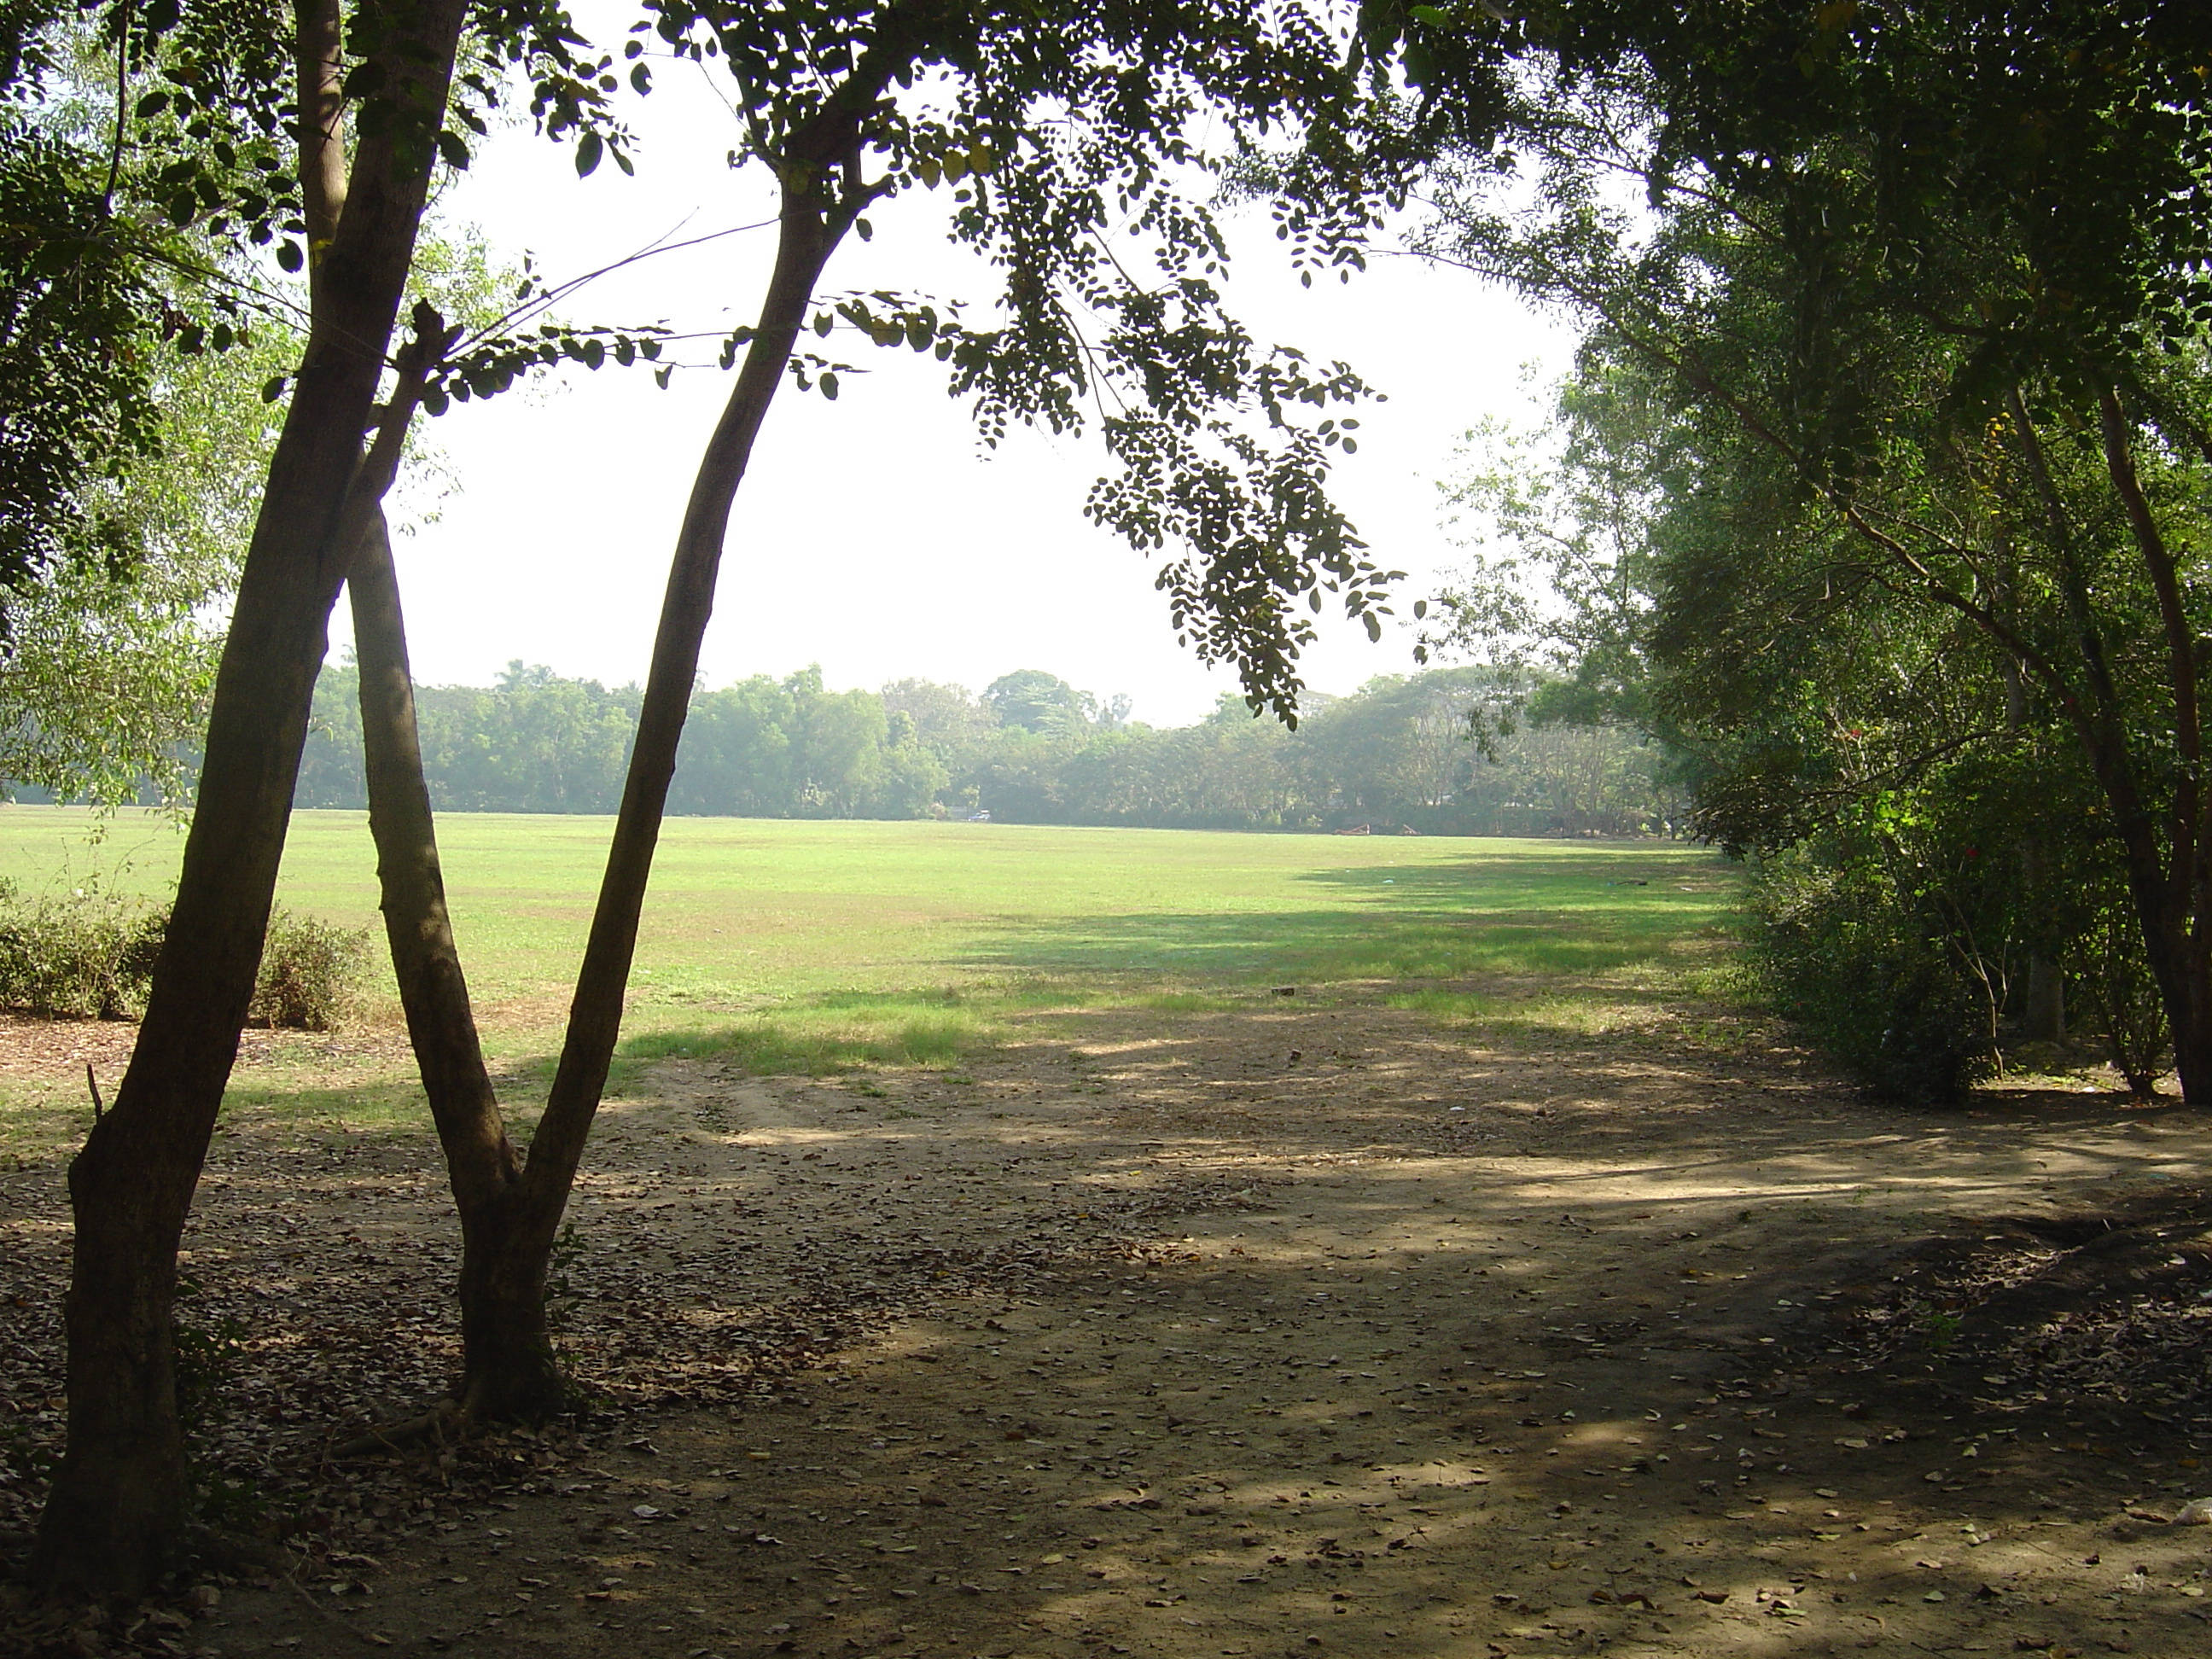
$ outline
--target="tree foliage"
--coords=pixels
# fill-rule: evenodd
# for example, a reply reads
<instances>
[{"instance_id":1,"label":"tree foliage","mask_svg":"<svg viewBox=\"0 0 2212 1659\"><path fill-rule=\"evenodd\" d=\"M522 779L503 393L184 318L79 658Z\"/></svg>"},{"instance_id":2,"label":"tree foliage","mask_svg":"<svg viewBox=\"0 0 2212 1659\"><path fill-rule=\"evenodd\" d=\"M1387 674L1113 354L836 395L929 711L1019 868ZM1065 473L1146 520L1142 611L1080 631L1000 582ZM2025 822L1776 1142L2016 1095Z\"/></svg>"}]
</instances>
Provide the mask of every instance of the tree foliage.
<instances>
[{"instance_id":1,"label":"tree foliage","mask_svg":"<svg viewBox=\"0 0 2212 1659\"><path fill-rule=\"evenodd\" d=\"M2124 894L2193 1098L2212 1085L2206 921L2201 654L2208 397L2204 208L2212 186L2197 42L2166 8L2045 6L1751 9L1741 28L1698 39L1698 7L1673 26L1635 6L1576 8L1529 121L1525 194L1511 201L1491 191L1485 165L1447 169L1437 250L1578 314L1589 328L1580 384L1634 391L1643 435L1607 445L1648 488L1645 652L1657 670L1654 710L1698 751L1700 824L1723 842L1769 854L1824 844L1844 891L1886 896L1899 939L1921 939L1984 1010L2005 1007L2014 958L2057 947L2100 994L2128 975L2108 951L2114 900ZM2008 875L1960 884L1954 866L1979 856Z\"/></svg>"},{"instance_id":2,"label":"tree foliage","mask_svg":"<svg viewBox=\"0 0 2212 1659\"><path fill-rule=\"evenodd\" d=\"M1349 697L1307 696L1308 718L1294 731L1252 714L1233 694L1212 718L1188 727L1157 728L1116 716L1114 707L1036 670L1005 678L1061 687L1048 712L1089 707L1094 714L1031 724L958 687L908 679L873 691L829 691L814 668L779 679L758 675L695 697L668 805L674 814L773 817L956 818L985 809L999 822L1273 830L1324 830L1364 823L1434 834L1667 834L1686 816L1667 751L1618 724L1526 723L1479 746L1500 708L1526 700L1516 676L1467 668L1376 679ZM640 693L514 664L495 688L422 687L416 699L426 780L439 811L607 813L618 805ZM297 798L302 806L358 808L367 804L355 669L326 670Z\"/></svg>"},{"instance_id":3,"label":"tree foliage","mask_svg":"<svg viewBox=\"0 0 2212 1659\"><path fill-rule=\"evenodd\" d=\"M864 236L873 203L918 189L950 194L952 234L999 273L999 292L968 302L885 291L823 295L811 324L823 337L847 329L875 345L934 354L989 444L1021 422L1060 433L1097 430L1115 467L1090 493L1085 513L1164 561L1157 578L1176 631L1204 659L1235 665L1254 703L1295 719L1297 659L1328 599L1378 635L1389 582L1327 494L1334 456L1356 446L1356 406L1368 390L1349 367L1256 340L1224 307L1228 247L1206 190L1261 143L1288 144L1295 159L1271 174L1278 234L1302 272L1349 272L1410 179L1411 155L1358 97L1329 8L1137 3L1006 14L933 2L777 12L656 0L653 31L679 55L719 62L732 87L750 155L787 173L797 146L845 124L857 159L837 198ZM836 396L839 364L801 353L788 366L802 384Z\"/></svg>"}]
</instances>

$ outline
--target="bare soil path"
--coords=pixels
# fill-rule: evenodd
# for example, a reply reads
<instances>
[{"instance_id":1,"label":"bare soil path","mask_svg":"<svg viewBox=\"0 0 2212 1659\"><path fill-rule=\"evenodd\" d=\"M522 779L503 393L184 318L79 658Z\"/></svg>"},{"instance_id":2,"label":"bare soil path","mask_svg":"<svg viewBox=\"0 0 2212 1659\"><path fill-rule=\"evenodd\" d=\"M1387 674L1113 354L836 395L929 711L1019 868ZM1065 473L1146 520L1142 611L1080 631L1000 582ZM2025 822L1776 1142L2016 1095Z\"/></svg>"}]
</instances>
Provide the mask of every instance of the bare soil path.
<instances>
[{"instance_id":1,"label":"bare soil path","mask_svg":"<svg viewBox=\"0 0 2212 1659\"><path fill-rule=\"evenodd\" d=\"M398 1651L579 1656L1158 1656L2130 1652L2179 1659L2212 1650L2212 1529L2163 1523L2212 1481L2198 1463L2212 1400L2145 1407L2047 1305L2014 1318L2060 1334L2009 1375L1973 1326L1977 1297L2029 1294L2089 1236L2079 1223L2146 1202L2197 1218L2127 1259L2185 1312L2212 1283L2203 1121L2091 1095L1988 1095L1968 1112L1915 1113L1863 1102L1778 1048L1702 1045L1681 1030L1504 1049L1389 1009L1286 1001L1224 1014L1073 1016L962 1071L767 1080L680 1060L605 1121L563 1264L567 1346L608 1408L581 1427L316 1469L314 1455L359 1424L399 1417L450 1364L451 1225L427 1139L242 1125L223 1139L196 1219L191 1273L238 1410L210 1421L210 1455L266 1456L264 1498L307 1516L312 1547L291 1577L212 1584L97 1645L207 1655ZM0 1176L0 1294L19 1311L1 1364L18 1446L50 1443L53 1303L65 1237L55 1162ZM2159 1339L2181 1375L2204 1370L2201 1323ZM34 1460L6 1488L20 1529L35 1495Z\"/></svg>"}]
</instances>

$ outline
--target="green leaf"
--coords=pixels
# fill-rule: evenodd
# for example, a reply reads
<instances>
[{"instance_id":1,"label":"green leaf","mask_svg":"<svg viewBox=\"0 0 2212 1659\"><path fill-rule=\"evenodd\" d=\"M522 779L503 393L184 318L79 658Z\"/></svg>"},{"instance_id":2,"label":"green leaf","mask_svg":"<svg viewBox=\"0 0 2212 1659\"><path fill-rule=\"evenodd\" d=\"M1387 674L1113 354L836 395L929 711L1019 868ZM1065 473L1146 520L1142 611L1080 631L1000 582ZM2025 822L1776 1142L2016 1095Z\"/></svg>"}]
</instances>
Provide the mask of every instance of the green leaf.
<instances>
[{"instance_id":1,"label":"green leaf","mask_svg":"<svg viewBox=\"0 0 2212 1659\"><path fill-rule=\"evenodd\" d=\"M280 266L288 272L297 273L302 267L305 261L302 251L295 241L288 239L277 246L276 257Z\"/></svg>"},{"instance_id":2,"label":"green leaf","mask_svg":"<svg viewBox=\"0 0 2212 1659\"><path fill-rule=\"evenodd\" d=\"M836 375L833 372L824 371L819 375L819 383L825 398L835 401L838 395L838 382Z\"/></svg>"},{"instance_id":3,"label":"green leaf","mask_svg":"<svg viewBox=\"0 0 2212 1659\"><path fill-rule=\"evenodd\" d=\"M578 143L574 162L578 177L587 177L595 171L602 157L604 144L600 136L596 131L586 131Z\"/></svg>"}]
</instances>

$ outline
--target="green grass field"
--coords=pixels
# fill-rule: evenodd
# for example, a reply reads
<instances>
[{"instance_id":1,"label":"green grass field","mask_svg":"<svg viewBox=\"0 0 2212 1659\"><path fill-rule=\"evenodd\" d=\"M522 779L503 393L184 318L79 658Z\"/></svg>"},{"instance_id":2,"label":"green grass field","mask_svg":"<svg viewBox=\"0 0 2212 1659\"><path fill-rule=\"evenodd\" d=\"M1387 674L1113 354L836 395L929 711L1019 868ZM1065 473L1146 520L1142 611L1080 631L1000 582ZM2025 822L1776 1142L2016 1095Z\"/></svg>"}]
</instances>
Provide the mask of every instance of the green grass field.
<instances>
[{"instance_id":1,"label":"green grass field","mask_svg":"<svg viewBox=\"0 0 2212 1659\"><path fill-rule=\"evenodd\" d=\"M633 1057L698 1045L735 1046L763 1068L951 1058L1012 1010L1135 1004L1171 1012L1233 1004L1283 983L1412 1001L1441 1014L1479 1017L1494 981L1654 988L1706 962L1735 903L1735 874L1708 849L1672 844L1253 835L1015 826L684 818L665 826L639 951L629 1024ZM460 943L495 1052L541 1051L562 1007L584 937L611 819L453 814L440 830ZM70 808L0 808L0 872L29 891L98 883L158 895L173 882L183 836L158 817L124 814L88 844L96 820ZM354 926L374 924L374 860L363 814L313 811L295 817L279 896L283 904Z\"/></svg>"}]
</instances>

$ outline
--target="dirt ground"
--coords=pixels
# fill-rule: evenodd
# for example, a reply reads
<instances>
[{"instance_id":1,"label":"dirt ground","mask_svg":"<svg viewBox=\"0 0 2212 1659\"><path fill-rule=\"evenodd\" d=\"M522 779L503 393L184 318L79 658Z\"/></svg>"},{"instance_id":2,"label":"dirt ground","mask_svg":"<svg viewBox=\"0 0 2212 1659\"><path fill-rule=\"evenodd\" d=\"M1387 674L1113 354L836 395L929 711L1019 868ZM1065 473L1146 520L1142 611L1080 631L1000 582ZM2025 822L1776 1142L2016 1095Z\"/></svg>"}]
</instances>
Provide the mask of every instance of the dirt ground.
<instances>
[{"instance_id":1,"label":"dirt ground","mask_svg":"<svg viewBox=\"0 0 2212 1659\"><path fill-rule=\"evenodd\" d=\"M1236 1013L1071 1016L960 1071L754 1080L707 1060L667 1062L651 1095L604 1118L559 1270L563 1344L600 1407L549 1433L331 1463L332 1445L419 1406L450 1367L453 1229L427 1139L245 1124L221 1135L192 1229L188 1310L211 1383L200 1433L236 1524L292 1525L291 1571L210 1579L125 1624L40 1626L52 1650L610 1656L1193 1656L2130 1652L2179 1658L2212 1651L2212 1529L2166 1521L2209 1491L2212 1241L2203 1116L2092 1094L1990 1092L1964 1112L1913 1112L1866 1102L1765 1040L1718 1045L1682 1029L1498 1048L1408 1013L1284 998ZM56 1160L0 1173L0 1293L16 1310L0 1360L17 1452L0 1501L0 1541L21 1548L59 1413L51 1369L66 1234Z\"/></svg>"}]
</instances>

